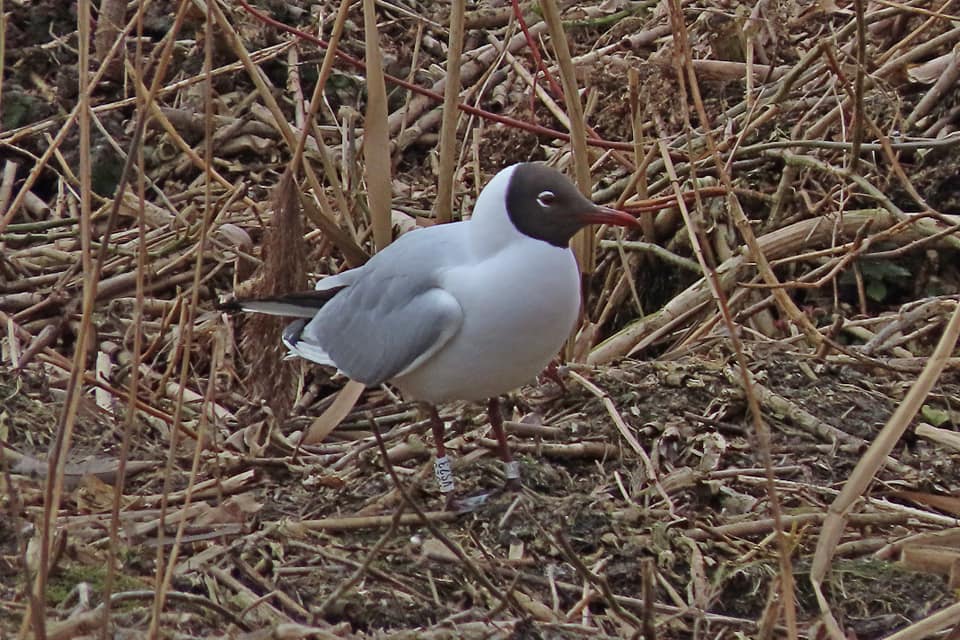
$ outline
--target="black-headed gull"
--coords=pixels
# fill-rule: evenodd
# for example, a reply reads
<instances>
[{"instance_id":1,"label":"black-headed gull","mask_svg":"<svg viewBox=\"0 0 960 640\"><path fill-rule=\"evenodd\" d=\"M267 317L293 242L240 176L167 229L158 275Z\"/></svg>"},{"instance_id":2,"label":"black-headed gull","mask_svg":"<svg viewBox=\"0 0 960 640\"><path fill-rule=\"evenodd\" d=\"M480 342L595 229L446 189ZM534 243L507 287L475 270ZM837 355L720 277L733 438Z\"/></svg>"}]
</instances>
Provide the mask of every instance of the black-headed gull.
<instances>
[{"instance_id":1,"label":"black-headed gull","mask_svg":"<svg viewBox=\"0 0 960 640\"><path fill-rule=\"evenodd\" d=\"M420 229L401 236L362 266L321 280L313 291L275 298L234 301L228 308L301 318L288 326L282 336L292 355L335 368L352 379L370 386L392 381L406 397L427 403L437 450L435 473L442 492L450 497L455 484L444 446L444 427L434 405L448 401L489 399L488 408L509 488L519 488L519 468L509 452L497 397L530 381L553 359L575 327L581 302L579 269L568 243L577 231L590 224L637 225L635 217L591 202L561 173L540 163L519 163L503 169L482 189L469 220Z\"/></svg>"}]
</instances>

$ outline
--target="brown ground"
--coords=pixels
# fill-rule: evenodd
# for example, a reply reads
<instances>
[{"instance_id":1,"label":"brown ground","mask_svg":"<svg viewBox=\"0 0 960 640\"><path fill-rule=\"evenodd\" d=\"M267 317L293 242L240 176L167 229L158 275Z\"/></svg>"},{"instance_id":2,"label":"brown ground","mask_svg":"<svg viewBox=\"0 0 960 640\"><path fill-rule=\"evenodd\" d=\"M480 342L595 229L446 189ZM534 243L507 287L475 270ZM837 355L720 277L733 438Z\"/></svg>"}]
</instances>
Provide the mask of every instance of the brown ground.
<instances>
[{"instance_id":1,"label":"brown ground","mask_svg":"<svg viewBox=\"0 0 960 640\"><path fill-rule=\"evenodd\" d=\"M69 364L79 344L83 283L78 242L79 135L71 128L30 191L49 209L24 208L0 234L0 433L6 465L0 485L0 638L15 637L32 615L44 615L50 638L100 634L108 565L113 562L111 618L116 637L142 637L151 624L158 569L173 566L158 630L161 637L616 638L640 635L662 638L790 637L781 601L787 593L766 473L770 472L786 535L799 637L828 638L808 576L827 511L910 389L946 327L958 294L958 202L955 81L916 124L904 122L934 85L907 73L953 48L950 2L936 15L869 5L863 143L860 183L845 172L856 119L850 107L831 120L828 113L855 83L853 8L714 1L683 5L693 60L743 62L749 40L756 59L776 70L752 86L779 88L778 79L801 72L782 99L759 103L745 120L743 76L698 66L699 91L724 161L739 148L728 174L756 234L782 282L825 279L818 287L787 289L792 300L828 343L808 344L782 305L769 298L750 264L723 285L754 383L743 385L733 344L700 275L657 253L601 247L585 306L592 328L577 340L580 352L612 338L563 373L564 388L546 380L513 395L511 443L523 467L524 492L498 495L501 471L483 412L470 405L445 406L460 492L491 497L467 514L444 513L432 475L430 430L413 406L385 390L369 390L322 446L297 446L298 438L331 403L342 382L300 364L278 365L282 350L249 335L250 320L227 318L212 306L220 295L253 287L273 211L269 196L291 155L242 67L217 74L214 166L237 190L214 185L215 217L196 268L204 199L202 172L159 125L149 126L143 143L150 180L143 321L135 322L136 209L121 211L103 269L86 368L101 367L111 389L98 402L89 379L76 411L43 606L30 599L28 577L38 568L48 457L65 423ZM855 501L825 582L826 603L847 638L882 638L954 603L959 479L957 449L916 429L922 422L956 433L960 386L955 357L889 454L892 458ZM625 163L654 150L646 175L650 196L672 195L655 138L666 139L684 191L722 186L691 99L682 97L673 65L674 40L668 30L638 49L617 48L578 68L591 126L604 141L633 141L628 69L637 70L642 155L605 156L593 169L598 199L610 202L624 193ZM3 213L77 101L76 17L54 2L8 6L0 155L20 164L11 195L0 194ZM567 146L548 136L474 120L457 177L457 206L467 211L479 186L505 163L553 157ZM106 135L126 151L136 117L129 80L99 83L93 99L103 130L95 127L91 152L97 250L123 164ZM605 1L563 14L574 57L669 25L665 6ZM435 192L436 128L393 150L394 207L410 215L426 215ZM433 3L393 2L379 12L387 72L407 78L417 38L416 14L446 25ZM710 261L729 266L746 249L726 201L704 190L700 207L688 200ZM491 80L478 106L555 129L564 128L513 72ZM308 42L300 46L297 80L285 52L262 65L290 122L297 88L309 98L323 53ZM202 85L174 87L159 99L180 136L203 156ZM347 107L364 110L363 72L340 62L329 82L321 124L345 127ZM115 544L110 528L137 326L143 331L143 360ZM202 73L203 13L188 13L164 85ZM367 229L360 163L340 162L340 137L326 129L354 226ZM696 259L677 207L658 213L649 240L688 261ZM287 39L233 5L226 15L251 54ZM260 3L275 19L317 31L308 11L321 12L328 35L336 3ZM315 232L304 246L315 273L342 269L346 246ZM172 25L175 2L155 2L145 19L146 59ZM413 80L428 86L444 68L443 53L424 39ZM342 49L363 55L362 14L356 7ZM378 423L406 498L388 474L370 428ZM409 128L420 121L405 91L388 86L390 113L410 108ZM819 221L831 234L812 226L791 242L775 242L777 230ZM213 45L215 67L238 60L222 33ZM900 129L929 143L924 150L889 146ZM770 448L756 430L747 395L758 397ZM843 228L835 214L862 211L871 224ZM893 227L927 203L934 216ZM204 419L199 396L217 402L216 418ZM466 49L485 45L484 30L470 29ZM784 140L842 143L848 146L780 145ZM445 43L445 30L426 24L426 34ZM182 369L191 397L176 398ZM503 105L492 98L497 83L508 86ZM305 157L321 173L320 152L312 148ZM523 47L514 53L528 71L533 65ZM50 339L36 354L29 347L38 335ZM830 53L804 59L821 42ZM703 161L691 176L690 153ZM629 265L636 297L623 277Z\"/></svg>"}]
</instances>

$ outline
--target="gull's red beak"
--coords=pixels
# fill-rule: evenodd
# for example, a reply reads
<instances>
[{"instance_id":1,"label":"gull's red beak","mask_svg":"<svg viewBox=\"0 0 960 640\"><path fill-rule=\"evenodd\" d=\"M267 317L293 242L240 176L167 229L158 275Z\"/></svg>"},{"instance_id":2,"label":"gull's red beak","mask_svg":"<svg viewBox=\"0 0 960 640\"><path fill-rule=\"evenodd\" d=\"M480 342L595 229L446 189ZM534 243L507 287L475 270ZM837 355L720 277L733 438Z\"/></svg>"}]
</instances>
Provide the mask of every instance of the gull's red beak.
<instances>
[{"instance_id":1,"label":"gull's red beak","mask_svg":"<svg viewBox=\"0 0 960 640\"><path fill-rule=\"evenodd\" d=\"M634 217L622 211L599 205L594 205L592 209L582 213L578 216L581 222L585 224L604 224L620 226L640 226L639 221Z\"/></svg>"}]
</instances>

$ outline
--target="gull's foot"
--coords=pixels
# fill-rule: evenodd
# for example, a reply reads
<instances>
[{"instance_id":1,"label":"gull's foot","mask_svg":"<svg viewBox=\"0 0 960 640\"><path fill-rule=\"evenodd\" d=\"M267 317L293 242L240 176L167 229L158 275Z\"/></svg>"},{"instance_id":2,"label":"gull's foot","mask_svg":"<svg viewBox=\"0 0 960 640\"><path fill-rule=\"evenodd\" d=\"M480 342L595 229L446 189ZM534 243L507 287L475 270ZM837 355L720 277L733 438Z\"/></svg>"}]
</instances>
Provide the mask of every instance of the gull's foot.
<instances>
[{"instance_id":1,"label":"gull's foot","mask_svg":"<svg viewBox=\"0 0 960 640\"><path fill-rule=\"evenodd\" d=\"M519 477L508 477L505 481L502 490L503 492L514 493L519 492L523 489L522 483Z\"/></svg>"},{"instance_id":2,"label":"gull's foot","mask_svg":"<svg viewBox=\"0 0 960 640\"><path fill-rule=\"evenodd\" d=\"M486 492L468 496L460 496L448 495L445 502L445 510L460 514L469 513L475 511L481 507L492 497L500 492Z\"/></svg>"},{"instance_id":3,"label":"gull's foot","mask_svg":"<svg viewBox=\"0 0 960 640\"><path fill-rule=\"evenodd\" d=\"M520 478L507 478L501 487L488 491L484 491L467 495L458 495L451 493L446 495L444 509L460 514L473 512L479 509L489 502L503 495L511 495L520 493L523 488Z\"/></svg>"},{"instance_id":4,"label":"gull's foot","mask_svg":"<svg viewBox=\"0 0 960 640\"><path fill-rule=\"evenodd\" d=\"M451 492L444 494L445 499L444 502L444 510L449 511L458 512L457 504L459 500L455 493Z\"/></svg>"},{"instance_id":5,"label":"gull's foot","mask_svg":"<svg viewBox=\"0 0 960 640\"><path fill-rule=\"evenodd\" d=\"M561 365L558 359L553 359L541 373L540 377L556 383L560 388L564 396L568 391L561 374Z\"/></svg>"}]
</instances>

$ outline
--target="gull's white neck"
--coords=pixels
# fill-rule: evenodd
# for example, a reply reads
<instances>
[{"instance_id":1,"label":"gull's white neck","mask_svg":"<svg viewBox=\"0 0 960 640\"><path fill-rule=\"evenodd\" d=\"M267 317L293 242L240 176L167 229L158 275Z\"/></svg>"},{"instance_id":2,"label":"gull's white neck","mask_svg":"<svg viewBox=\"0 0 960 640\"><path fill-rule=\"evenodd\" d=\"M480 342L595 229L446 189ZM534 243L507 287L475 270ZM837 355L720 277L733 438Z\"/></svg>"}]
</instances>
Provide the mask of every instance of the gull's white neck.
<instances>
[{"instance_id":1,"label":"gull's white neck","mask_svg":"<svg viewBox=\"0 0 960 640\"><path fill-rule=\"evenodd\" d=\"M470 221L470 243L477 256L484 256L497 253L510 244L527 241L538 242L519 231L511 220L506 207L506 198L510 180L517 165L512 165L497 173L493 179L484 187L475 204Z\"/></svg>"}]
</instances>

